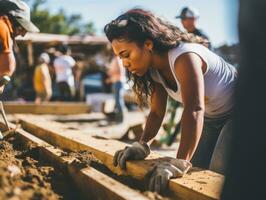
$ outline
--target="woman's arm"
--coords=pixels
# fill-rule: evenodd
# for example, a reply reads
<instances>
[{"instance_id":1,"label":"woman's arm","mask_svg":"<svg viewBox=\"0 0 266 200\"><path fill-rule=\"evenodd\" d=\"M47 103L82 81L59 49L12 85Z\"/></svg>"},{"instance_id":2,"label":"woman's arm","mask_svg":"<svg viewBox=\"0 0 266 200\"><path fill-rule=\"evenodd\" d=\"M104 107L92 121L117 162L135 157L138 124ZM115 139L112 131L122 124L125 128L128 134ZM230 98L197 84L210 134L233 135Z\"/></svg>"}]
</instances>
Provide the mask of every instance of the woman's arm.
<instances>
[{"instance_id":1,"label":"woman's arm","mask_svg":"<svg viewBox=\"0 0 266 200\"><path fill-rule=\"evenodd\" d=\"M159 129L163 119L165 112L167 96L167 94L163 87L160 84L156 83L151 99L151 110L147 120L145 128L143 133L139 142L135 142L129 147L125 147L125 149L117 151L114 156L113 161L114 166L120 165L121 169L126 169L126 161L129 160L142 160L146 158L150 153L150 149L148 145L146 143L156 135Z\"/></svg>"},{"instance_id":2,"label":"woman's arm","mask_svg":"<svg viewBox=\"0 0 266 200\"><path fill-rule=\"evenodd\" d=\"M181 120L181 132L182 130L180 145L177 154L177 158L186 160L190 161L196 149L202 133L205 107L204 102L204 86L203 69L206 65L199 56L193 53L187 53L182 55L176 60L175 65L175 72L178 79L180 83L182 99L184 108Z\"/></svg>"},{"instance_id":3,"label":"woman's arm","mask_svg":"<svg viewBox=\"0 0 266 200\"><path fill-rule=\"evenodd\" d=\"M167 93L163 87L159 83L155 83L155 87L153 93L151 97L151 109L147 119L143 134L142 135L140 139L140 143L146 143L156 136L157 133L160 127L164 117L166 109L167 99Z\"/></svg>"}]
</instances>

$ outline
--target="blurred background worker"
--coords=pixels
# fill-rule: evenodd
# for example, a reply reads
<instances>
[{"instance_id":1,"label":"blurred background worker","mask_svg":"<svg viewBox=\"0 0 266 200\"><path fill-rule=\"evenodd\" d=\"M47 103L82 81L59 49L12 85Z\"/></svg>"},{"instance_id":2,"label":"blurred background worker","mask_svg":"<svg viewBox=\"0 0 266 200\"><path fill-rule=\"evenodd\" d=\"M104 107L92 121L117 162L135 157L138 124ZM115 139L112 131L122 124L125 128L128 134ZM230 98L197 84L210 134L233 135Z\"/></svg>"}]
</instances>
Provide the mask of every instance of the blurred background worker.
<instances>
[{"instance_id":1,"label":"blurred background worker","mask_svg":"<svg viewBox=\"0 0 266 200\"><path fill-rule=\"evenodd\" d=\"M115 100L114 119L111 119L111 121L113 121L117 123L122 123L124 115L123 116L123 111L125 108L125 106L123 94L123 83L125 82L126 78L125 74L125 70L123 67L122 61L116 56L114 56L107 70L107 73L108 77L106 81L106 83L112 84L112 92L113 92L115 96Z\"/></svg>"},{"instance_id":2,"label":"blurred background worker","mask_svg":"<svg viewBox=\"0 0 266 200\"><path fill-rule=\"evenodd\" d=\"M50 63L50 58L48 54L46 53L42 53L39 57L38 62L39 62L35 69L33 83L34 81L34 87L36 94L35 103L39 103L47 101L49 101L52 95L52 88L51 77L49 72L49 68L48 64Z\"/></svg>"},{"instance_id":3,"label":"blurred background worker","mask_svg":"<svg viewBox=\"0 0 266 200\"><path fill-rule=\"evenodd\" d=\"M211 44L209 38L204 31L203 31L197 27L197 21L199 17L200 16L198 11L194 8L188 7L184 7L181 12L180 15L176 16L176 18L180 18L183 26L186 30L188 33L192 33L205 39L208 40L209 44L208 48L210 49L211 48Z\"/></svg>"},{"instance_id":4,"label":"blurred background worker","mask_svg":"<svg viewBox=\"0 0 266 200\"><path fill-rule=\"evenodd\" d=\"M3 77L5 75L11 76L15 71L16 63L15 57L13 51L13 46L15 42L14 38L19 35L24 36L28 32L39 32L39 29L31 22L30 15L30 9L27 4L22 1L18 0L1 0L0 3L0 77ZM0 89L0 93L2 93L4 89L4 85Z\"/></svg>"},{"instance_id":5,"label":"blurred background worker","mask_svg":"<svg viewBox=\"0 0 266 200\"><path fill-rule=\"evenodd\" d=\"M62 45L58 50L62 53L54 61L54 65L56 77L56 80L59 92L59 100L64 101L72 101L75 94L75 85L73 72L72 70L76 63L76 61L69 55L70 53L70 48L66 45Z\"/></svg>"}]
</instances>

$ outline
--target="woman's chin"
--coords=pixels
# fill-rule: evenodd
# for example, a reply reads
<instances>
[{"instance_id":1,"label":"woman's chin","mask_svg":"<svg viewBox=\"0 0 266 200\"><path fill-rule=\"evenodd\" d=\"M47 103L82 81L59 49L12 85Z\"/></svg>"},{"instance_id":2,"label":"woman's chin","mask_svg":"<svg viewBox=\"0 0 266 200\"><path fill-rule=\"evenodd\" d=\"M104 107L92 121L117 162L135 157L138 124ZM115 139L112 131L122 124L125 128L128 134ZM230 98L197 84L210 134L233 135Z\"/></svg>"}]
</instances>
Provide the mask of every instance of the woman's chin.
<instances>
[{"instance_id":1,"label":"woman's chin","mask_svg":"<svg viewBox=\"0 0 266 200\"><path fill-rule=\"evenodd\" d=\"M139 77L141 77L145 74L141 73L136 72L135 75Z\"/></svg>"},{"instance_id":2,"label":"woman's chin","mask_svg":"<svg viewBox=\"0 0 266 200\"><path fill-rule=\"evenodd\" d=\"M130 73L136 76L141 77L146 73L136 71L133 71Z\"/></svg>"}]
</instances>

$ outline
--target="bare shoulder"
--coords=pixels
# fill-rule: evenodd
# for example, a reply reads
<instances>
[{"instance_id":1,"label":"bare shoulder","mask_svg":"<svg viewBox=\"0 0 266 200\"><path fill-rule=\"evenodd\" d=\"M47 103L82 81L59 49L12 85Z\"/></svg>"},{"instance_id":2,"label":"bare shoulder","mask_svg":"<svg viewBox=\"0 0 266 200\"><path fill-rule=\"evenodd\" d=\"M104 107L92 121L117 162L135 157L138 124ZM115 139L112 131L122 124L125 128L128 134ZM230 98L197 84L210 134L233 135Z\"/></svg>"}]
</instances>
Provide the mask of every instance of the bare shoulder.
<instances>
[{"instance_id":1,"label":"bare shoulder","mask_svg":"<svg viewBox=\"0 0 266 200\"><path fill-rule=\"evenodd\" d=\"M206 70L207 65L206 64L198 54L192 52L188 52L183 54L176 59L174 67L175 69L175 73L180 82L182 78L183 79L187 80L192 79L199 76L203 76L203 75Z\"/></svg>"},{"instance_id":2,"label":"bare shoulder","mask_svg":"<svg viewBox=\"0 0 266 200\"><path fill-rule=\"evenodd\" d=\"M191 67L198 67L196 66L201 67L203 65L202 58L201 60L200 56L195 53L191 52L186 52L188 53L185 53L179 56L175 61L175 69L177 70L181 69L180 70L184 69L185 70Z\"/></svg>"}]
</instances>

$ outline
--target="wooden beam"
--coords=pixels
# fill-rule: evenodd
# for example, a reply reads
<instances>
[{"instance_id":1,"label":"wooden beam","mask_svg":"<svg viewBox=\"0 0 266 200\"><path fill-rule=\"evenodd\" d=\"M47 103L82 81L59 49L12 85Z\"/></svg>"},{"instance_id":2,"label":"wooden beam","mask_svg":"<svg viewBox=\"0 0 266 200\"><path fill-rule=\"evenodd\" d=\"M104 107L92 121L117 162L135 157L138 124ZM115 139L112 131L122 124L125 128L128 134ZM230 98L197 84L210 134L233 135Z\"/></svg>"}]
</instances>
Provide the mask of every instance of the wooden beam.
<instances>
[{"instance_id":1,"label":"wooden beam","mask_svg":"<svg viewBox=\"0 0 266 200\"><path fill-rule=\"evenodd\" d=\"M128 133L130 132L134 134L135 138L139 138L143 131L142 126L145 120L145 114L138 112L131 111L133 112L124 112L123 123L117 123L111 124L104 126L99 126L100 120L106 120L106 116L102 113L92 113L76 115L66 115L62 116L52 115L45 115L45 118L50 120L59 122L63 124L70 129L78 130L80 134L81 133L92 136L98 136L113 139L128 139Z\"/></svg>"},{"instance_id":2,"label":"wooden beam","mask_svg":"<svg viewBox=\"0 0 266 200\"><path fill-rule=\"evenodd\" d=\"M63 151L53 146L31 134L21 129L17 129L16 133L20 138L23 143L30 143L35 145L39 147L40 155L44 157L50 161L54 165L59 166L63 169L65 169L70 176L78 187L80 189L83 191L84 195L87 195L87 198L92 199L102 199L125 200L148 200L148 197L144 196L139 192L132 189L127 186L122 184L106 175L91 167L87 167L82 169L73 164L75 159L76 158L63 156ZM4 129L4 124L0 122L0 127ZM13 128L15 127L14 123L9 125Z\"/></svg>"},{"instance_id":3,"label":"wooden beam","mask_svg":"<svg viewBox=\"0 0 266 200\"><path fill-rule=\"evenodd\" d=\"M56 102L52 102L39 104L31 103L22 103L8 102L4 102L4 108L7 114L21 113L40 114L72 114L87 113L91 111L90 106L84 103L74 103Z\"/></svg>"},{"instance_id":4,"label":"wooden beam","mask_svg":"<svg viewBox=\"0 0 266 200\"><path fill-rule=\"evenodd\" d=\"M134 92L130 93L125 93L124 96L124 101L127 103L136 103L137 105L137 99L135 95L132 93Z\"/></svg>"},{"instance_id":5,"label":"wooden beam","mask_svg":"<svg viewBox=\"0 0 266 200\"><path fill-rule=\"evenodd\" d=\"M28 61L28 65L32 67L33 63L34 63L33 52L33 45L31 41L28 41L27 43L27 47Z\"/></svg>"},{"instance_id":6,"label":"wooden beam","mask_svg":"<svg viewBox=\"0 0 266 200\"><path fill-rule=\"evenodd\" d=\"M61 148L78 151L79 150L89 150L110 169L117 174L126 174L138 179L143 179L146 174L151 168L155 164L168 158L163 158L157 154L153 153L144 161L133 161L127 162L127 171L123 172L119 167L114 167L112 163L113 157L116 151L125 147L127 144L114 140L96 138L81 134L77 131L70 131L63 127L60 123L48 121L37 116L29 115L17 115L17 117L21 122L24 129L48 142ZM170 180L169 189L174 192L176 196L182 199L199 200L210 200L219 199L221 193L224 180L223 176L208 170L196 169L192 169L190 173L186 174L184 177Z\"/></svg>"}]
</instances>

